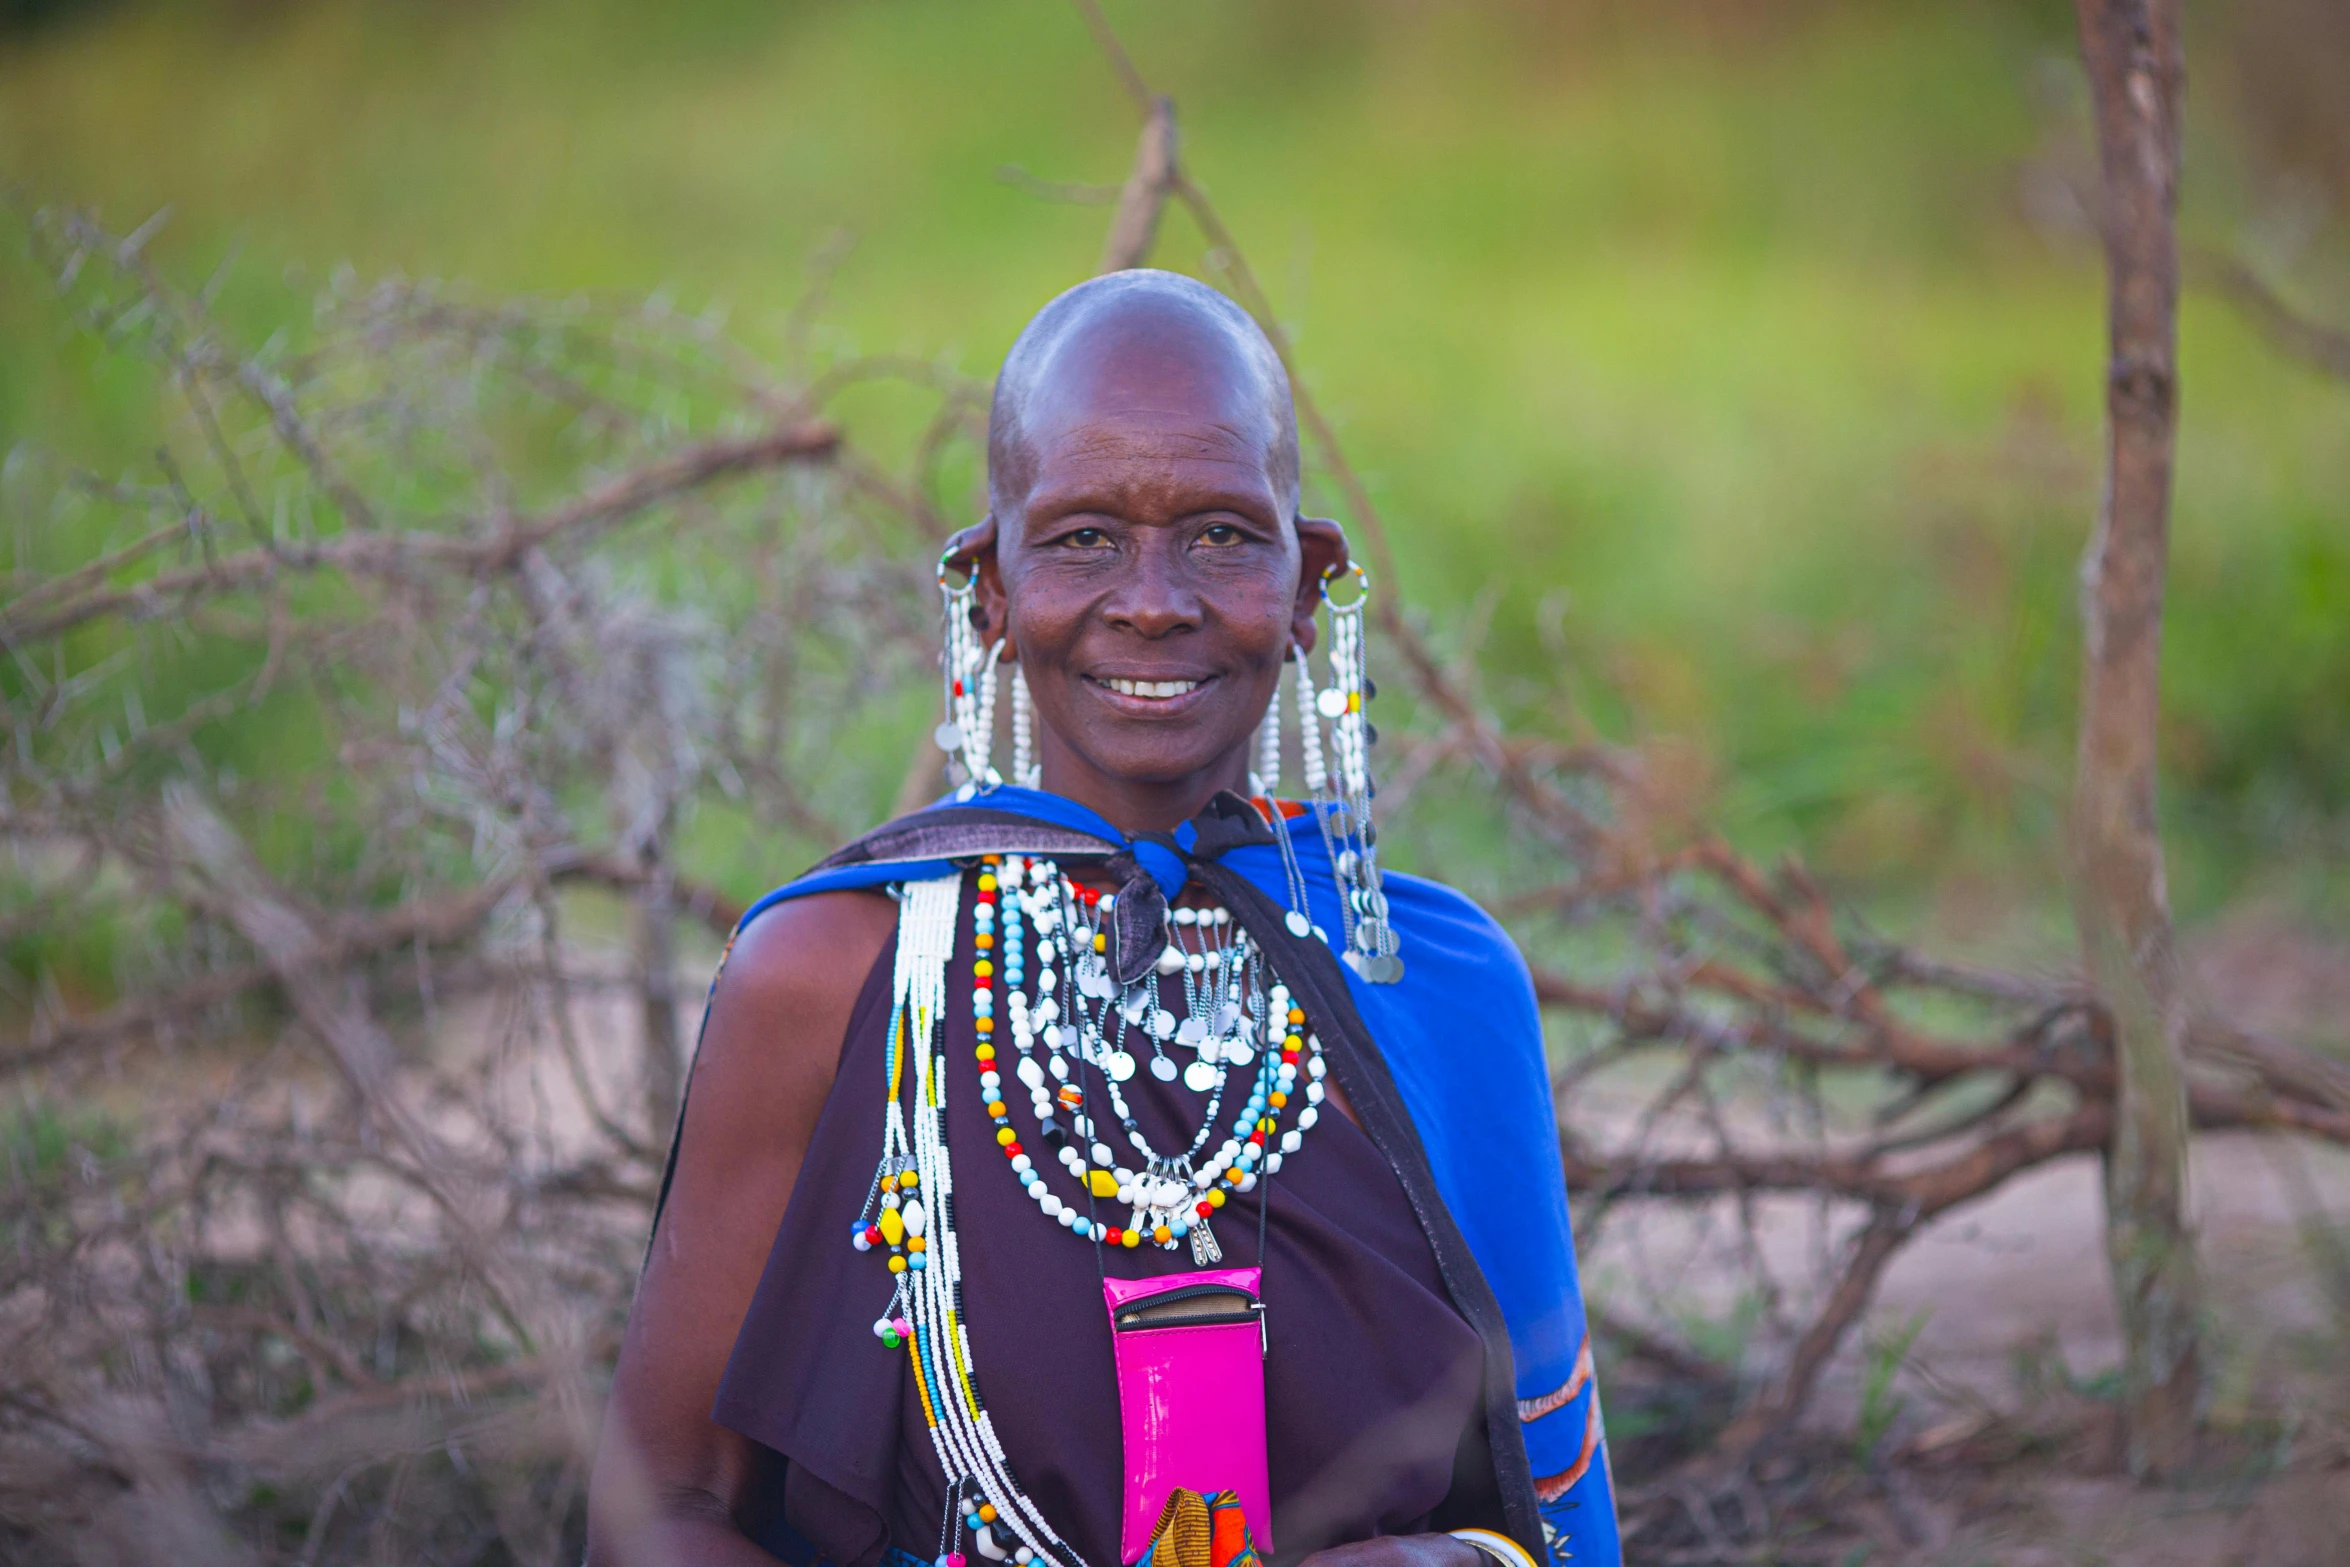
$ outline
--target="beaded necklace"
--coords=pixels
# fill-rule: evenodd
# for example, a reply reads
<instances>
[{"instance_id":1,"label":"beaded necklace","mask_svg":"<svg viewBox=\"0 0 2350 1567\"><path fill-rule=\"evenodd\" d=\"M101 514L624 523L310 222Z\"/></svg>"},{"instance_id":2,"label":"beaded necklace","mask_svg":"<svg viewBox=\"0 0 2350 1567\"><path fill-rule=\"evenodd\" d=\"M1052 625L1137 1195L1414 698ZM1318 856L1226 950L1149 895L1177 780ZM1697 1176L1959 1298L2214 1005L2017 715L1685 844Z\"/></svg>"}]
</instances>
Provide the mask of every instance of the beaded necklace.
<instances>
[{"instance_id":1,"label":"beaded necklace","mask_svg":"<svg viewBox=\"0 0 2350 1567\"><path fill-rule=\"evenodd\" d=\"M1246 931L1220 909L1167 920L1160 974L1185 977L1186 1019L1173 1020L1149 979L1123 992L1108 975L1106 922L1116 899L1075 886L1050 861L987 855L973 884L971 981L980 1088L997 1147L1046 1218L1097 1246L1138 1247L1146 1239L1170 1251L1186 1238L1200 1267L1222 1257L1208 1220L1233 1191L1252 1191L1296 1152L1319 1117L1326 1069L1319 1040ZM938 1567L967 1567L957 1543L966 1529L979 1556L991 1562L1087 1567L1020 1486L986 1408L962 1315L960 1257L946 1128L944 1021L962 876L903 885L886 1066L888 1085L882 1156L850 1241L859 1252L885 1248L893 1295L872 1330L887 1348L907 1350L930 1437L948 1485ZM1137 1028L1155 1041L1194 1048L1215 1073L1201 1130L1181 1155L1153 1151L1115 1089L1136 1070L1124 1039ZM1003 1092L996 1013L999 984L1017 1077L1029 1090L1038 1136L1079 1185L1076 1202L1055 1194L1016 1133ZM1080 1076L1093 1069L1142 1162L1129 1169L1100 1137ZM1247 1102L1213 1156L1199 1163L1234 1071L1254 1066ZM1091 1215L1102 1200L1129 1208L1127 1223L1109 1226ZM1026 987L1032 928L1037 976L1033 999ZM1288 1131L1279 1121L1296 1104Z\"/></svg>"}]
</instances>

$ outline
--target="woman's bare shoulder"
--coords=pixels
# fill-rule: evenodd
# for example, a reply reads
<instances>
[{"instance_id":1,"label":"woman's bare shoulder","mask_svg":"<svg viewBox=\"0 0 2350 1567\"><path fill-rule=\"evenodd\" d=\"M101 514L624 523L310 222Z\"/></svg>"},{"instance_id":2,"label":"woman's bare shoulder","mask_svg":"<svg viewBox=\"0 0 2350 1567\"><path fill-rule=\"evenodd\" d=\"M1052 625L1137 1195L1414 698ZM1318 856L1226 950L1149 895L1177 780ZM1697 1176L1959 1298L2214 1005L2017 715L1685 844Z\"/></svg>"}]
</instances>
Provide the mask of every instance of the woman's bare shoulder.
<instances>
[{"instance_id":1,"label":"woman's bare shoulder","mask_svg":"<svg viewBox=\"0 0 2350 1567\"><path fill-rule=\"evenodd\" d=\"M762 913L735 936L713 1001L745 1007L837 1003L852 1007L873 964L889 940L897 922L897 904L885 893L877 889L820 893L780 903Z\"/></svg>"}]
</instances>

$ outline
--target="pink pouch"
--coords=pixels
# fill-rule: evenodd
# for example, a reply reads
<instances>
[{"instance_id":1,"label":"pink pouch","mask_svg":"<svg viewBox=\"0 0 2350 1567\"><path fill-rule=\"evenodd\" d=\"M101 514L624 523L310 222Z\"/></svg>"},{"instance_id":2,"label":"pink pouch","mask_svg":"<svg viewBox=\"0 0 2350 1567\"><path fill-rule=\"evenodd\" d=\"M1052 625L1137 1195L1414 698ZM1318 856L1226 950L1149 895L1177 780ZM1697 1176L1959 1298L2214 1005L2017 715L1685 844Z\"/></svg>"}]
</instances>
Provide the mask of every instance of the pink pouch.
<instances>
[{"instance_id":1,"label":"pink pouch","mask_svg":"<svg viewBox=\"0 0 2350 1567\"><path fill-rule=\"evenodd\" d=\"M1226 1488L1236 1493L1260 1554L1272 1552L1262 1365L1266 1349L1257 1268L1231 1268L1131 1280L1104 1279L1103 1289L1112 1324L1124 1451L1125 1491L1121 1535L1121 1562L1135 1563L1151 1545L1151 1534L1170 1491L1178 1486L1209 1494Z\"/></svg>"}]
</instances>

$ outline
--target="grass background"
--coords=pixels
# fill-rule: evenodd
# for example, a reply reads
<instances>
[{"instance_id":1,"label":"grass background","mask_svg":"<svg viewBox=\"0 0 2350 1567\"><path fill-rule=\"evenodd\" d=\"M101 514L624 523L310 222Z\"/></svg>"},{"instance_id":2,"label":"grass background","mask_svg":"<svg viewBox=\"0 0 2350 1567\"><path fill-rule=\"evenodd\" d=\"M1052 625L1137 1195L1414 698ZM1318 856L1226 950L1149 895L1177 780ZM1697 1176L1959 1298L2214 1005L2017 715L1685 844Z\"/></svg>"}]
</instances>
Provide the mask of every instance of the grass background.
<instances>
[{"instance_id":1,"label":"grass background","mask_svg":"<svg viewBox=\"0 0 2350 1567\"><path fill-rule=\"evenodd\" d=\"M1518 722L1646 741L1679 772L1678 798L1757 850L1800 846L1848 892L1965 936L2055 907L2077 653L2071 575L2096 506L2103 315L2100 261L2072 190L2093 168L2068 6L1983 0L1662 5L1118 0L1109 10L1150 76L1181 103L1189 167L1216 197L1299 340L1301 360L1390 518L1410 597L1446 636L1482 624L1488 696ZM727 309L746 340L772 345L818 254L849 235L823 327L830 352L909 352L985 376L1031 310L1094 264L1106 213L1043 201L998 174L1114 183L1132 154L1132 113L1062 0L675 0L658 8L606 0L127 1L15 9L0 40L0 173L31 200L87 203L121 229L170 207L157 254L183 280L219 275L222 311L255 339L300 328L332 269L460 278L495 292L648 294ZM2182 317L2183 415L2166 673L2166 811L2178 903L2191 920L2256 895L2350 922L2350 390L2277 356L2221 303L2196 294ZM2190 241L2251 256L2316 313L2350 317L2350 135L2291 23L2323 7L2250 0L2196 14L2186 226ZM21 244L0 258L0 448L37 442L102 467L135 465L152 440L152 388L70 336ZM844 405L862 440L902 450L915 413L878 390ZM1179 214L1163 230L1160 263L1200 270L1201 241ZM1577 711L1546 694L1563 668Z\"/></svg>"}]
</instances>

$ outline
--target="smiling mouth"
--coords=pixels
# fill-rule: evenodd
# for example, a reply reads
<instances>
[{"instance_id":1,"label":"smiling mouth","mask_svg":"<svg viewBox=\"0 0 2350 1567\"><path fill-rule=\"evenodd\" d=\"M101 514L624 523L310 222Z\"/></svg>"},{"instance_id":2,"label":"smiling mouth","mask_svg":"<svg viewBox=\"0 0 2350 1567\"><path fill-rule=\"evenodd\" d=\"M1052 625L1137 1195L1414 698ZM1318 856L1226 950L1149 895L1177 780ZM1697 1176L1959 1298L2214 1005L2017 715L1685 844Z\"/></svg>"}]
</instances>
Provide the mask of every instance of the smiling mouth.
<instances>
[{"instance_id":1,"label":"smiling mouth","mask_svg":"<svg viewBox=\"0 0 2350 1567\"><path fill-rule=\"evenodd\" d=\"M1151 681L1111 677L1086 677L1095 683L1122 696L1146 701L1170 701L1189 694L1207 683L1205 679L1190 679Z\"/></svg>"}]
</instances>

